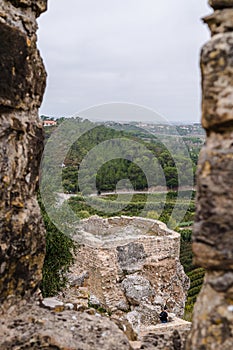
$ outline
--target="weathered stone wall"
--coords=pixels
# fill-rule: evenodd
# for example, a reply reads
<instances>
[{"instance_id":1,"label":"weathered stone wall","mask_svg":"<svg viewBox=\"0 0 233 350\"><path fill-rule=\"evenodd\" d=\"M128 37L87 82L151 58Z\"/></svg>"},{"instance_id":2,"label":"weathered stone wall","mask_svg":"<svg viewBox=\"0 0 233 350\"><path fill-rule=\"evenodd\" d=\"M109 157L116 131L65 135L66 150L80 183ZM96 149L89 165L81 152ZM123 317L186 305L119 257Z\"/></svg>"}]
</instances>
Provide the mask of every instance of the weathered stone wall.
<instances>
[{"instance_id":1,"label":"weathered stone wall","mask_svg":"<svg viewBox=\"0 0 233 350\"><path fill-rule=\"evenodd\" d=\"M207 132L207 139L206 144L201 153L198 168L198 185L196 219L193 238L193 249L195 256L195 262L207 269L204 285L195 307L192 331L186 346L187 350L223 349L228 350L232 349L233 339L233 215L233 88L233 0L211 0L210 4L217 11L203 20L209 25L213 37L203 48L201 58L203 96L202 108L203 112L202 123Z\"/></svg>"},{"instance_id":2,"label":"weathered stone wall","mask_svg":"<svg viewBox=\"0 0 233 350\"><path fill-rule=\"evenodd\" d=\"M38 117L38 108L41 102L45 86L46 75L43 64L36 46L36 17L46 9L47 0L0 0L0 150L0 277L0 350L25 349L54 349L61 350L68 349L73 350L78 349L129 350L130 346L127 338L119 328L107 318L81 313L76 310L65 311L61 314L46 310L39 306L35 293L41 280L43 263L45 252L44 229L36 197L36 191L38 186L39 168L40 160L43 148L43 129Z\"/></svg>"},{"instance_id":3,"label":"weathered stone wall","mask_svg":"<svg viewBox=\"0 0 233 350\"><path fill-rule=\"evenodd\" d=\"M36 198L36 192L38 184L38 177L39 165L43 147L43 136L42 125L38 118L37 110L41 103L46 81L46 73L39 52L36 47L36 33L37 27L36 18L42 11L46 10L46 0L41 1L31 0L10 1L0 0L0 117L0 174L1 178L0 185L0 295L1 303L10 295L23 296L32 294L37 288L40 281L45 248L44 239L44 230Z\"/></svg>"},{"instance_id":4,"label":"weathered stone wall","mask_svg":"<svg viewBox=\"0 0 233 350\"><path fill-rule=\"evenodd\" d=\"M165 224L155 220L133 217L119 217L104 219L95 216L84 220L79 228L83 233L83 237L87 236L90 244L81 245L78 251L72 277L74 279L84 274L88 277L85 282L91 293L98 298L102 306L113 312L120 310L126 311L135 310L141 318L142 323L155 324L159 322L158 315L161 311L161 306L167 304L170 311L179 316L183 315L186 293L189 286L189 281L183 270L179 260L180 236L177 232L168 229Z\"/></svg>"}]
</instances>

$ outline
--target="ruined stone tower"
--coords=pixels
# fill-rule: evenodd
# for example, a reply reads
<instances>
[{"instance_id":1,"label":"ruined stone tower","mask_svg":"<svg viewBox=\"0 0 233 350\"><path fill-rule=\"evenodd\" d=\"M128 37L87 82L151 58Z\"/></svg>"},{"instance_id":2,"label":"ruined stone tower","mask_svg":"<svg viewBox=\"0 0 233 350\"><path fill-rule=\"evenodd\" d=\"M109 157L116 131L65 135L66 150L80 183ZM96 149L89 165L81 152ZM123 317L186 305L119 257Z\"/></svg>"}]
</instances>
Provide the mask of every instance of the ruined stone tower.
<instances>
[{"instance_id":1,"label":"ruined stone tower","mask_svg":"<svg viewBox=\"0 0 233 350\"><path fill-rule=\"evenodd\" d=\"M119 216L106 219L97 216L93 216L88 219L83 220L80 224L78 236L82 235L82 243L78 249L75 265L72 267L73 277L86 275L85 284L90 292L99 300L101 305L112 313L121 310L139 319L142 325L155 325L159 322L159 314L164 304L169 308L169 312L179 317L183 317L186 296L189 286L189 280L185 273L179 259L180 247L180 234L167 228L165 224L160 221L138 217Z\"/></svg>"},{"instance_id":2,"label":"ruined stone tower","mask_svg":"<svg viewBox=\"0 0 233 350\"><path fill-rule=\"evenodd\" d=\"M203 48L201 58L203 98L202 107L202 124L208 134L206 144L201 153L198 168L198 185L196 219L193 236L193 249L195 256L195 262L206 269L205 282L195 307L192 330L186 348L188 350L220 349L229 350L233 347L233 223L233 97L233 0L209 0L210 5L214 8L215 12L203 20L208 24L212 34L212 38Z\"/></svg>"}]
</instances>

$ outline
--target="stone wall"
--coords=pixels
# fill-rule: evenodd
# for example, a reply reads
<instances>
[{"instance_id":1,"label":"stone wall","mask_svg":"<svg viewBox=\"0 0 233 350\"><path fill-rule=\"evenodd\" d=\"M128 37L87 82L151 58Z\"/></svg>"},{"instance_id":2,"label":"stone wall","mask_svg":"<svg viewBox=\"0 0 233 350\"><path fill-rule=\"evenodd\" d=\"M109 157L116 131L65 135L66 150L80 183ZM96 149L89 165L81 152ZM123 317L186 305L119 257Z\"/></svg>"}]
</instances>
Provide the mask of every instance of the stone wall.
<instances>
[{"instance_id":1,"label":"stone wall","mask_svg":"<svg viewBox=\"0 0 233 350\"><path fill-rule=\"evenodd\" d=\"M95 216L88 219L83 220L80 227L83 237L87 236L86 243L81 245L77 253L76 262L72 270L72 280L79 279L78 276L86 275L85 285L100 302L101 306L112 312L123 311L134 311L134 315L141 317L141 322L148 325L159 323L158 315L161 311L161 307L167 304L169 311L179 316L183 316L186 295L189 285L189 281L183 270L179 260L180 236L177 232L168 229L165 224L155 220L133 217L118 217L105 219Z\"/></svg>"},{"instance_id":2,"label":"stone wall","mask_svg":"<svg viewBox=\"0 0 233 350\"><path fill-rule=\"evenodd\" d=\"M202 48L201 61L203 97L202 106L202 123L207 132L207 139L206 144L201 153L198 168L198 185L196 219L193 237L193 249L195 256L195 262L207 270L204 284L195 307L192 331L186 346L187 350L223 349L228 350L232 349L233 339L233 214L233 81L233 0L209 0L210 4L216 11L211 15L205 18L204 22L208 24L212 34L212 39Z\"/></svg>"},{"instance_id":3,"label":"stone wall","mask_svg":"<svg viewBox=\"0 0 233 350\"><path fill-rule=\"evenodd\" d=\"M43 146L43 135L42 126L39 120L37 111L41 103L45 87L46 77L45 69L36 46L37 39L36 34L37 27L36 18L42 11L46 10L46 0L40 1L32 0L10 1L0 0L0 116L0 172L1 176L0 187L0 292L1 303L5 301L8 295L15 295L19 297L32 294L37 288L41 280L41 274L45 248L44 239L44 230L36 197L36 192L38 184L38 172Z\"/></svg>"}]
</instances>

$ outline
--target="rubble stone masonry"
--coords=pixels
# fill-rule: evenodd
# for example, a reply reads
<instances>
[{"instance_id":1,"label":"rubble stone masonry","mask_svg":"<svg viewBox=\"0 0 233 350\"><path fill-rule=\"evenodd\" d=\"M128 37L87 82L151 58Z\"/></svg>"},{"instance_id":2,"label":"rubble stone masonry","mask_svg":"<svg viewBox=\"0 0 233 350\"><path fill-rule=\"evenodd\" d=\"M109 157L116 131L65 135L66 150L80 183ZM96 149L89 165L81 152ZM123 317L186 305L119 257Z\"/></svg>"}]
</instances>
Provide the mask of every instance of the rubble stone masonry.
<instances>
[{"instance_id":1,"label":"rubble stone masonry","mask_svg":"<svg viewBox=\"0 0 233 350\"><path fill-rule=\"evenodd\" d=\"M93 295L98 298L102 306L112 312L119 310L130 311L136 308L140 315L140 307L146 309L147 303L153 315L155 324L159 322L158 314L166 303L170 312L179 316L183 316L187 290L189 286L189 281L179 260L180 240L180 234L168 229L164 223L155 220L136 217L127 217L123 216L104 219L94 216L82 221L80 231L83 232L83 237L89 237L88 241L80 246L73 269L73 276L88 275L85 284ZM139 290L144 288L144 292L141 296Z\"/></svg>"}]
</instances>

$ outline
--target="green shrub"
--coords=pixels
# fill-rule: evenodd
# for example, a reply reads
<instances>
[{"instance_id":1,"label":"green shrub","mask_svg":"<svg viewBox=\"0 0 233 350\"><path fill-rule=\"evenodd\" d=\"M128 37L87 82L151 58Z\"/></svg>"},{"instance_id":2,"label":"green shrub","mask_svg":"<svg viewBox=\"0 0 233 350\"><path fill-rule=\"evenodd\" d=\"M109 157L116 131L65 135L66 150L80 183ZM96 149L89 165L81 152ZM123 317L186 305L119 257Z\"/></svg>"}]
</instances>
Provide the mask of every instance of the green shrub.
<instances>
[{"instance_id":1,"label":"green shrub","mask_svg":"<svg viewBox=\"0 0 233 350\"><path fill-rule=\"evenodd\" d=\"M44 297L54 296L57 292L64 288L67 282L67 273L70 267L74 261L74 255L76 251L77 246L75 242L70 238L63 233L59 231L55 225L51 221L44 208L39 196L38 197L38 201L40 205L43 218L46 230L46 252L43 269L42 273L43 273L41 288L42 293Z\"/></svg>"},{"instance_id":2,"label":"green shrub","mask_svg":"<svg viewBox=\"0 0 233 350\"><path fill-rule=\"evenodd\" d=\"M85 210L82 210L78 212L78 215L80 219L85 219L89 217L90 217L90 213L89 212Z\"/></svg>"},{"instance_id":3,"label":"green shrub","mask_svg":"<svg viewBox=\"0 0 233 350\"><path fill-rule=\"evenodd\" d=\"M185 227L192 226L193 225L193 221L189 221L185 222L181 222L179 225L179 227Z\"/></svg>"},{"instance_id":4,"label":"green shrub","mask_svg":"<svg viewBox=\"0 0 233 350\"><path fill-rule=\"evenodd\" d=\"M158 220L159 218L159 214L155 211L148 211L147 214L147 218L154 219L154 220Z\"/></svg>"}]
</instances>

